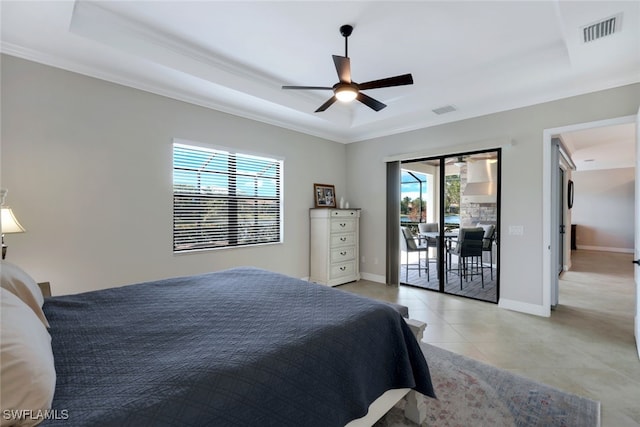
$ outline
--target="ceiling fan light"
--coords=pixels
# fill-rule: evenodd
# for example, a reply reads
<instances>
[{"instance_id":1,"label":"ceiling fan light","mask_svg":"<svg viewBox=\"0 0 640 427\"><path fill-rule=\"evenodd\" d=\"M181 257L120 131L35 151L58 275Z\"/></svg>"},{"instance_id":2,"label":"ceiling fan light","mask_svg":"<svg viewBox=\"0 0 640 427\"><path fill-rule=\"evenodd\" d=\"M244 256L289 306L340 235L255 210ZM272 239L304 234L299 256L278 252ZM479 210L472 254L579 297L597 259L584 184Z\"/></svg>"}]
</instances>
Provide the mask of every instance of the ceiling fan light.
<instances>
[{"instance_id":1,"label":"ceiling fan light","mask_svg":"<svg viewBox=\"0 0 640 427\"><path fill-rule=\"evenodd\" d=\"M352 87L344 87L336 89L335 94L336 97L339 101L344 102L350 102L354 100L357 96L357 92L358 93L356 89Z\"/></svg>"}]
</instances>

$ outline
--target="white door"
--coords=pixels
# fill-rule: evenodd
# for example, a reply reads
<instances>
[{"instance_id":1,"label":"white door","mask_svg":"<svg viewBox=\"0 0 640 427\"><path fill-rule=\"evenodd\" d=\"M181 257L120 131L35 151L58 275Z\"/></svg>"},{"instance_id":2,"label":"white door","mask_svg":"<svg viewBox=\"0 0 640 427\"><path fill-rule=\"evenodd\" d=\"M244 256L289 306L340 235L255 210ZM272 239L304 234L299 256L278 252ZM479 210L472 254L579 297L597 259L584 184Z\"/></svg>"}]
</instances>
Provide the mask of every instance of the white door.
<instances>
[{"instance_id":1,"label":"white door","mask_svg":"<svg viewBox=\"0 0 640 427\"><path fill-rule=\"evenodd\" d=\"M635 327L635 332L636 344L639 357L640 357L640 108L636 118L636 158L635 181L635 243L634 264L635 262L634 276L636 287L636 304Z\"/></svg>"}]
</instances>

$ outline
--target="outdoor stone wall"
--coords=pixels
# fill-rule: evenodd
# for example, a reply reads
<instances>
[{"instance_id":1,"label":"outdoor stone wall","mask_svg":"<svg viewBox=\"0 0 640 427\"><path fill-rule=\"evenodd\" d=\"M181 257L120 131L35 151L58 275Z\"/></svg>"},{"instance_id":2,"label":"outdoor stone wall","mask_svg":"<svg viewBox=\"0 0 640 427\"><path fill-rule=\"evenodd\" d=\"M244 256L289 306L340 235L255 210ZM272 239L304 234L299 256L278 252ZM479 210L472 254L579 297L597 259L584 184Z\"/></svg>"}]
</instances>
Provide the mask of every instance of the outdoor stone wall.
<instances>
[{"instance_id":1,"label":"outdoor stone wall","mask_svg":"<svg viewBox=\"0 0 640 427\"><path fill-rule=\"evenodd\" d=\"M465 227L468 226L474 226L479 223L492 224L497 224L497 203L480 203L466 202L463 200L460 207L460 214L461 226Z\"/></svg>"},{"instance_id":2,"label":"outdoor stone wall","mask_svg":"<svg viewBox=\"0 0 640 427\"><path fill-rule=\"evenodd\" d=\"M479 223L490 224L497 224L497 202L486 202L482 203L478 202L473 202L462 196L460 198L460 221L461 227L472 227ZM461 194L463 194L466 187L467 179L467 167L465 166L460 169L460 188Z\"/></svg>"}]
</instances>

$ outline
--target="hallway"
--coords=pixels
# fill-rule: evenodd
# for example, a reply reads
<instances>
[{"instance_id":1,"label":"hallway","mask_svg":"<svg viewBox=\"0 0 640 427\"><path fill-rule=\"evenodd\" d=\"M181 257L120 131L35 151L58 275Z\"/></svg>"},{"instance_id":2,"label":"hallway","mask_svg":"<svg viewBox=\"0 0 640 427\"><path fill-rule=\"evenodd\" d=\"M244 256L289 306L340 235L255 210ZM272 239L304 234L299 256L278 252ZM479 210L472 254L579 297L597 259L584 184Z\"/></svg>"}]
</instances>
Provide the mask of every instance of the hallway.
<instances>
[{"instance_id":1,"label":"hallway","mask_svg":"<svg viewBox=\"0 0 640 427\"><path fill-rule=\"evenodd\" d=\"M637 402L640 391L640 363L635 345L633 326L635 302L632 255L617 252L573 251L573 270L565 273L560 282L560 303L550 318L528 315L499 308L495 305L406 286L396 288L362 280L338 288L376 298L399 303L408 306L411 317L427 322L424 341L448 350L465 355L572 393L602 401L602 426L627 427L640 426L640 407Z\"/></svg>"}]
</instances>

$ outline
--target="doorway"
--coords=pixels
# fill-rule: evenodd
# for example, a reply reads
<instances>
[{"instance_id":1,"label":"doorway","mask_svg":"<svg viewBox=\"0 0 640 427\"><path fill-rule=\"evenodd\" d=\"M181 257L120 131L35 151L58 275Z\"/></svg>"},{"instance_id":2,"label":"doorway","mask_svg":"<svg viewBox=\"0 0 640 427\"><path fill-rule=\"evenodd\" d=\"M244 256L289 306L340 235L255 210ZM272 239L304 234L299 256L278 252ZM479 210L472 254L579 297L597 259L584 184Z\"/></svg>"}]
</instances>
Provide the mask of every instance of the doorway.
<instances>
[{"instance_id":1,"label":"doorway","mask_svg":"<svg viewBox=\"0 0 640 427\"><path fill-rule=\"evenodd\" d=\"M578 250L584 249L597 251L604 253L628 248L629 252L638 251L638 233L640 229L637 222L638 214L638 181L639 159L634 154L640 146L638 131L640 124L640 110L637 115L621 117L545 130L543 136L543 160L543 229L545 233L543 241L543 268L544 272L543 303L549 310L554 301L554 292L557 296L557 275L554 267L559 243L552 238L556 230L553 225L554 212L553 203L557 198L557 187L552 184L552 178L557 165L554 161L554 138L579 133L611 134L611 129L632 128L630 138L619 137L606 139L599 146L592 142L578 151L571 151L575 161L579 166L578 171L582 171L583 166L589 164L592 171L599 160L596 154L619 155L631 164L614 168L610 165L602 169L622 171L622 167L633 168L635 177L635 197L631 196L636 205L635 216L631 213L631 217L625 221L611 219L611 212L620 212L620 208L611 210L611 191L576 181L576 194L580 194L583 200L585 188L607 196L599 202L592 200L593 211L589 210L590 217L596 215L598 210L605 211L606 220L600 224L626 224L626 230L635 230L636 236L631 236L631 241L635 238L635 244L628 245L616 243L602 242L601 238L602 234L591 232L602 228L597 226L590 229L589 224L585 225L585 218L576 216L577 236L573 236ZM635 316L636 342L640 356L640 303L637 302ZM609 173L593 182L598 184L611 182L615 174ZM640 287L636 280L635 299L640 301ZM578 156L580 152L588 153L588 156ZM607 156L606 160L610 163L612 159ZM591 240L597 235L598 241ZM578 202L576 196L576 207ZM626 148L621 148L623 144Z\"/></svg>"},{"instance_id":2,"label":"doorway","mask_svg":"<svg viewBox=\"0 0 640 427\"><path fill-rule=\"evenodd\" d=\"M559 286L559 277L569 266L571 255L570 248L567 244L567 231L573 234L573 227L566 226L571 223L571 216L570 211L573 198L573 182L570 174L577 169L571 157L570 153L563 143L562 134L552 138L551 144L552 148L552 161L554 166L550 179L555 192L551 205L552 212L551 225L553 231L550 251L555 262L553 282L551 290L551 308L555 309L558 304Z\"/></svg>"},{"instance_id":3,"label":"doorway","mask_svg":"<svg viewBox=\"0 0 640 427\"><path fill-rule=\"evenodd\" d=\"M500 169L501 149L461 153L400 162L400 263L398 273L399 283L444 293L497 303L499 298L499 265Z\"/></svg>"}]
</instances>

